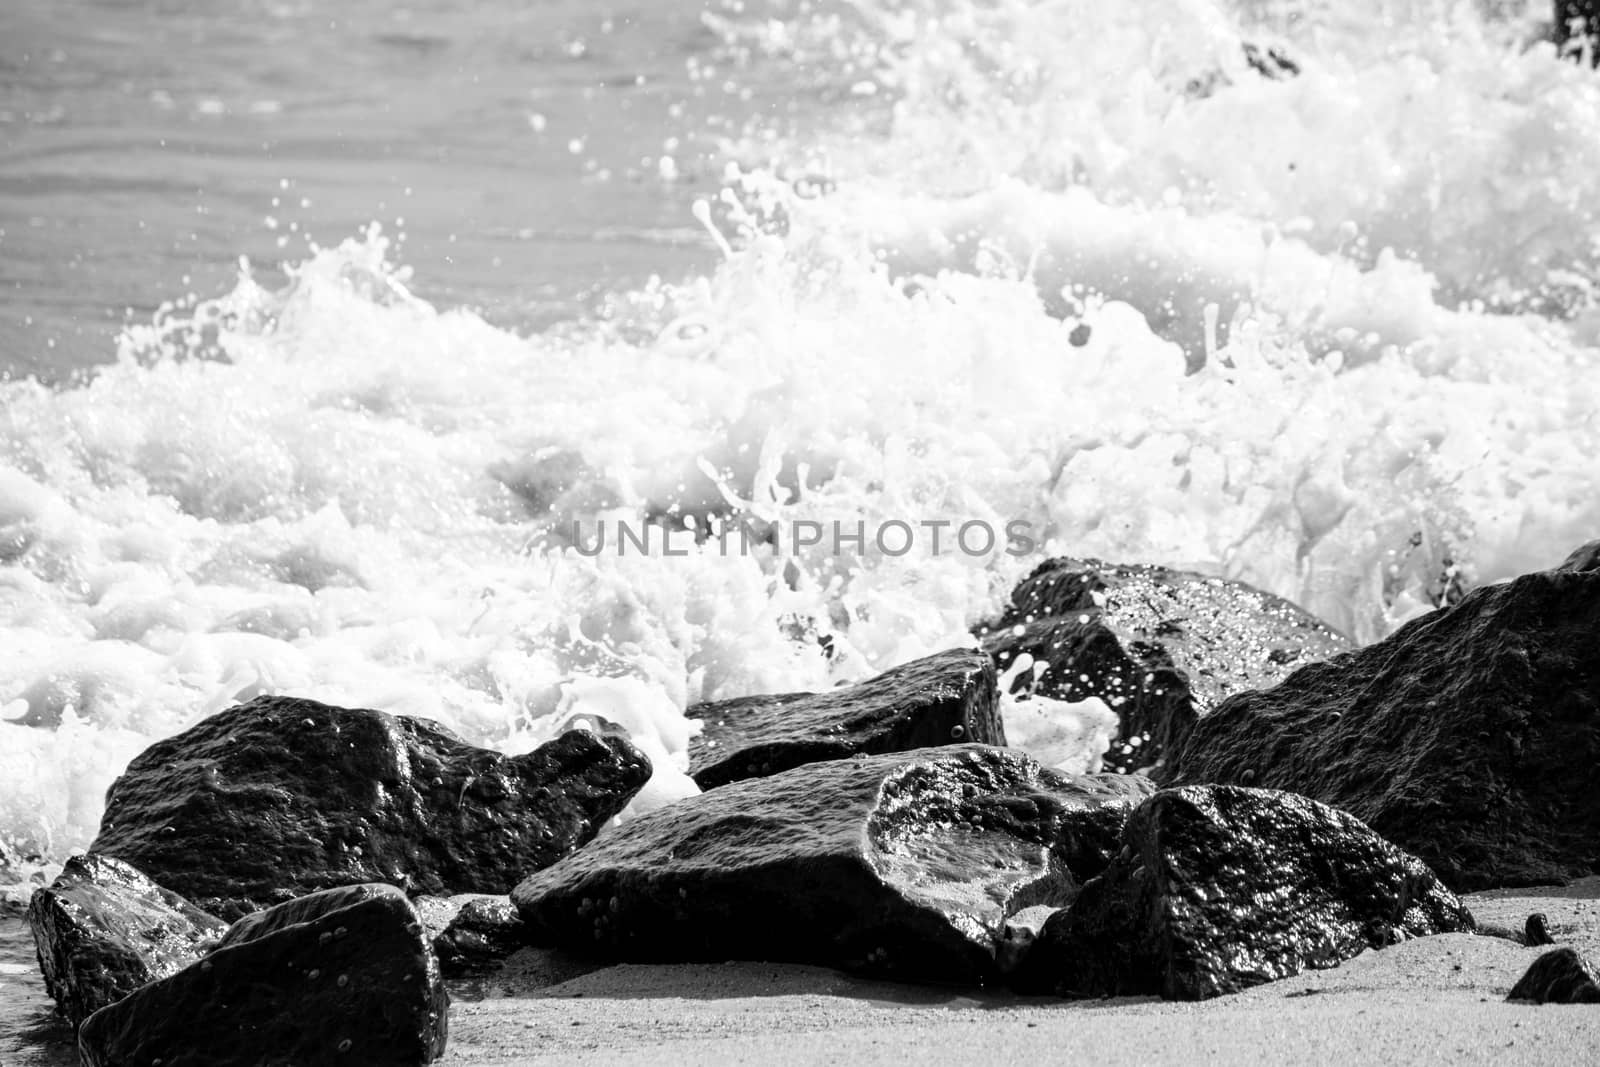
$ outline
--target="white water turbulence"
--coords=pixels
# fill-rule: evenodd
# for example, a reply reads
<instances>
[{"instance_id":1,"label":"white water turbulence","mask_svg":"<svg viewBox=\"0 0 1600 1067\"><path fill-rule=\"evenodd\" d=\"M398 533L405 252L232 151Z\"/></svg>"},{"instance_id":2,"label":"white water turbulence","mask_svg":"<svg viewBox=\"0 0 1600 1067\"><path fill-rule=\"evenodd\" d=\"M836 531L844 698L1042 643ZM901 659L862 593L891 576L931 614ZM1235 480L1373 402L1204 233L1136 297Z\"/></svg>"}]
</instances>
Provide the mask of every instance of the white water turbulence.
<instances>
[{"instance_id":1,"label":"white water turbulence","mask_svg":"<svg viewBox=\"0 0 1600 1067\"><path fill-rule=\"evenodd\" d=\"M1203 569L1289 597L1365 642L1470 586L1549 566L1600 531L1600 317L1594 298L1600 171L1600 79L1541 44L1522 5L1441 2L1221 3L1216 0L859 0L847 5L752 4L709 21L723 37L720 77L789 75L820 98L810 120L749 127L727 145L731 188L706 217L729 249L705 278L614 294L596 320L525 338L414 298L379 232L313 254L274 292L243 275L231 294L125 336L119 361L81 385L0 384L0 834L22 853L57 860L93 839L107 785L140 749L233 702L272 692L432 717L486 746L525 752L571 723L629 732L659 769L638 810L684 794L693 702L846 683L957 644L1048 551ZM735 510L770 521L1029 521L1054 539L1030 556L829 548L577 553L573 524L712 521ZM1063 767L1094 770L1111 734L1104 707L1010 706L1017 736ZM1300 74L1269 80L1245 65L1242 39L1282 47Z\"/></svg>"}]
</instances>

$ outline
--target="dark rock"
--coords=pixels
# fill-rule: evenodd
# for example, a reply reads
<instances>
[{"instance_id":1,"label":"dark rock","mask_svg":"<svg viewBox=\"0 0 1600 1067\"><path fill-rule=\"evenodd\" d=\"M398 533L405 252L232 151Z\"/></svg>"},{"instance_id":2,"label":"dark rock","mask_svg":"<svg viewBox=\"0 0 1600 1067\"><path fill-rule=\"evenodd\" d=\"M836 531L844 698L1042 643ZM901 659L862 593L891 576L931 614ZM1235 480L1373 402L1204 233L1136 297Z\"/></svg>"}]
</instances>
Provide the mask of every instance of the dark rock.
<instances>
[{"instance_id":1,"label":"dark rock","mask_svg":"<svg viewBox=\"0 0 1600 1067\"><path fill-rule=\"evenodd\" d=\"M1301 72L1300 65L1282 47L1274 45L1263 46L1250 42L1244 42L1241 47L1247 65L1258 74L1269 80L1285 80L1298 76Z\"/></svg>"},{"instance_id":2,"label":"dark rock","mask_svg":"<svg viewBox=\"0 0 1600 1067\"><path fill-rule=\"evenodd\" d=\"M464 894L446 898L423 896L413 901L446 977L455 977L480 971L504 959L526 944L528 940L521 916L506 895Z\"/></svg>"},{"instance_id":3,"label":"dark rock","mask_svg":"<svg viewBox=\"0 0 1600 1067\"><path fill-rule=\"evenodd\" d=\"M1600 0L1554 0L1552 38L1562 53L1585 60L1593 65L1600 61Z\"/></svg>"},{"instance_id":4,"label":"dark rock","mask_svg":"<svg viewBox=\"0 0 1600 1067\"><path fill-rule=\"evenodd\" d=\"M923 982L985 982L997 977L996 941L1008 916L1030 905L1066 903L1078 887L1071 865L1095 854L1079 839L1102 835L1098 807L1112 807L1119 822L1130 806L1127 786L1113 776L1067 776L1042 768L1023 752L970 745L816 763L777 775L737 782L626 822L567 859L528 878L511 893L536 942L629 960L667 962L761 959L830 965Z\"/></svg>"},{"instance_id":5,"label":"dark rock","mask_svg":"<svg viewBox=\"0 0 1600 1067\"><path fill-rule=\"evenodd\" d=\"M75 1025L100 1008L117 1001L148 982L169 976L198 960L221 936L227 925L154 882L132 866L113 858L93 855L71 857L53 884L34 893L27 913L47 991L55 999L62 1013Z\"/></svg>"},{"instance_id":6,"label":"dark rock","mask_svg":"<svg viewBox=\"0 0 1600 1067\"><path fill-rule=\"evenodd\" d=\"M906 664L859 684L822 693L798 693L757 696L691 706L685 715L705 723L704 731L690 742L691 775L703 789L783 771L808 763L969 742L1004 746L1006 741L998 709L995 672L989 657L976 650L958 648Z\"/></svg>"},{"instance_id":7,"label":"dark rock","mask_svg":"<svg viewBox=\"0 0 1600 1067\"><path fill-rule=\"evenodd\" d=\"M1332 967L1364 951L1414 937L1474 928L1470 913L1420 861L1389 844L1351 816L1294 794L1229 787L1191 787L1159 792L1132 813L1123 834L1124 848L1103 875L1087 884L1070 907L1050 917L1011 980L1019 990L1081 997L1156 994L1168 999L1206 999L1316 968Z\"/></svg>"},{"instance_id":8,"label":"dark rock","mask_svg":"<svg viewBox=\"0 0 1600 1067\"><path fill-rule=\"evenodd\" d=\"M1600 738L1600 571L1564 569L1524 576L1510 583L1476 589L1455 605L1414 620L1382 642L1299 670L1273 689L1234 696L1200 721L1157 778L1167 784L1244 782L1302 793L1350 812L1390 840L1415 853L1457 890L1559 883L1600 871L1600 791L1595 788Z\"/></svg>"},{"instance_id":9,"label":"dark rock","mask_svg":"<svg viewBox=\"0 0 1600 1067\"><path fill-rule=\"evenodd\" d=\"M1575 549L1555 570L1578 573L1600 571L1600 540L1588 543Z\"/></svg>"},{"instance_id":10,"label":"dark rock","mask_svg":"<svg viewBox=\"0 0 1600 1067\"><path fill-rule=\"evenodd\" d=\"M1108 770L1129 771L1156 765L1197 719L1232 693L1274 685L1297 666L1348 650L1349 640L1289 602L1238 582L1158 567L1108 564L1100 561L1057 558L1040 565L1016 587L1004 615L976 631L1003 673L1024 655L1050 667L1035 685L1030 671L1016 677L1010 688L1073 702L1098 696L1118 714L1122 726L1104 760Z\"/></svg>"},{"instance_id":11,"label":"dark rock","mask_svg":"<svg viewBox=\"0 0 1600 1067\"><path fill-rule=\"evenodd\" d=\"M193 1065L278 1063L308 1065L360 1063L398 1065L429 1063L445 1051L449 999L419 918L404 894L388 885L361 885L329 890L245 918L230 929L217 949L200 961L91 1015L79 1030L80 1053L87 1067L121 1067L132 1064Z\"/></svg>"},{"instance_id":12,"label":"dark rock","mask_svg":"<svg viewBox=\"0 0 1600 1067\"><path fill-rule=\"evenodd\" d=\"M1157 791L1154 782L1145 775L1109 773L1083 776L1066 775L1050 769L1056 789L1073 792L1092 781L1092 795L1099 803L1074 807L1059 825L1051 848L1079 886L1105 871L1120 851L1126 822L1133 810Z\"/></svg>"},{"instance_id":13,"label":"dark rock","mask_svg":"<svg viewBox=\"0 0 1600 1067\"><path fill-rule=\"evenodd\" d=\"M1572 948L1564 947L1542 954L1513 987L1507 997L1507 1001L1527 1001L1537 1003L1600 1003L1600 973L1588 959Z\"/></svg>"},{"instance_id":14,"label":"dark rock","mask_svg":"<svg viewBox=\"0 0 1600 1067\"><path fill-rule=\"evenodd\" d=\"M344 709L306 700L266 696L219 713L141 753L108 791L106 812L92 850L124 859L215 913L229 918L322 888L381 881L414 893L505 892L528 872L550 864L590 839L649 780L649 762L623 739L572 731L526 755L512 757L469 745L436 723L376 711Z\"/></svg>"},{"instance_id":15,"label":"dark rock","mask_svg":"<svg viewBox=\"0 0 1600 1067\"><path fill-rule=\"evenodd\" d=\"M1022 910L1008 917L1003 925L996 947L996 962L1000 975L1008 978L1019 972L1048 919L1063 909L1049 905L1036 905Z\"/></svg>"},{"instance_id":16,"label":"dark rock","mask_svg":"<svg viewBox=\"0 0 1600 1067\"><path fill-rule=\"evenodd\" d=\"M1478 921L1475 932L1481 936L1494 937L1511 941L1526 947L1536 947L1554 944L1554 940L1549 933L1546 916L1541 913L1534 913L1529 915L1523 928L1516 929L1493 922Z\"/></svg>"},{"instance_id":17,"label":"dark rock","mask_svg":"<svg viewBox=\"0 0 1600 1067\"><path fill-rule=\"evenodd\" d=\"M1497 938L1514 942L1519 945L1536 947L1555 943L1549 933L1546 918L1541 912L1529 915L1523 927L1515 928L1497 922L1480 920L1476 924L1474 932L1480 936Z\"/></svg>"}]
</instances>

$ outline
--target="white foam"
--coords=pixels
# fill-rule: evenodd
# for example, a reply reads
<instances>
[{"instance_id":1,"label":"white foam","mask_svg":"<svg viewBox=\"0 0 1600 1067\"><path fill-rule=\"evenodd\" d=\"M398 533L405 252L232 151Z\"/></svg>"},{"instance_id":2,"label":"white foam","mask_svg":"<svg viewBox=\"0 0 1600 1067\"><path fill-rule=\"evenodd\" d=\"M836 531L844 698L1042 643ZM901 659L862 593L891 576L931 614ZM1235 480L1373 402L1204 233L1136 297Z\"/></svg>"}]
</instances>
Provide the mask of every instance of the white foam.
<instances>
[{"instance_id":1,"label":"white foam","mask_svg":"<svg viewBox=\"0 0 1600 1067\"><path fill-rule=\"evenodd\" d=\"M1600 527L1596 318L1550 316L1547 299L1585 285L1600 182L1600 91L1590 73L1516 47L1468 11L1431 24L1422 9L1383 4L1394 29L1365 31L1318 8L1289 41L1305 70L1292 82L1250 82L1233 52L1244 16L1219 6L1063 2L860 8L861 50L884 92L858 97L885 125L761 140L787 160L742 184L747 210L724 228L737 247L707 279L616 296L604 322L527 339L415 299L377 234L313 255L279 293L244 279L226 298L126 338L123 360L83 387L0 386L0 665L0 830L24 851L58 858L92 839L106 786L140 748L235 700L272 691L429 716L502 751L526 751L573 718L624 727L653 755L659 774L635 810L687 793L685 708L702 699L830 687L957 644L1038 558L876 551L582 557L567 547L572 525L679 512L703 517L736 499L767 519L876 524L890 519L1054 523L1058 551L1204 568L1289 596L1365 640L1432 604L1447 566L1470 585L1553 564ZM1092 767L1108 738L1104 709L1010 702L1011 730L1061 765ZM186 357L184 315L215 330L228 363ZM1220 63L1238 84L1196 101L1183 86ZM1205 350L1210 306L1213 362L1190 377L1184 348ZM786 181L800 166L829 175L796 191Z\"/></svg>"}]
</instances>

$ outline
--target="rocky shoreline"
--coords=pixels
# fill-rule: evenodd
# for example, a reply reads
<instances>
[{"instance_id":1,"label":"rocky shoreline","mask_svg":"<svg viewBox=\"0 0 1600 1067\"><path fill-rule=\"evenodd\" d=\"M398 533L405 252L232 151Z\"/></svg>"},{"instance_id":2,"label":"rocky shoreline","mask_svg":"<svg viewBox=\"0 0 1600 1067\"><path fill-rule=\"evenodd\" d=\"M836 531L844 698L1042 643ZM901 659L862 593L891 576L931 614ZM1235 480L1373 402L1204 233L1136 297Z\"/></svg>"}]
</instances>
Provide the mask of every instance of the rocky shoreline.
<instances>
[{"instance_id":1,"label":"rocky shoreline","mask_svg":"<svg viewBox=\"0 0 1600 1067\"><path fill-rule=\"evenodd\" d=\"M41 1019L4 1062L71 1062L70 1025L84 1063L447 1063L472 1052L476 1019L512 1025L506 1012L470 1008L473 989L513 989L542 1004L590 986L611 995L639 973L696 974L763 965L810 991L844 971L860 986L1048 1015L1021 1028L1059 1025L1046 1004L1129 997L1232 1001L1297 980L1311 991L1362 960L1404 952L1525 957L1519 976L1466 987L1521 1001L1600 1001L1591 957L1600 933L1586 915L1534 920L1456 893L1582 882L1600 871L1600 542L1553 569L1471 592L1362 649L1289 603L1237 583L1158 568L1053 559L1020 583L1005 614L975 630L980 648L944 652L833 693L753 697L689 710L707 723L689 770L705 792L607 827L651 777L650 761L610 724L570 731L523 757L474 748L430 722L271 696L220 712L139 755L110 790L100 836L27 909L43 983L67 1021L54 1030ZM1118 718L1106 774L1070 774L1006 745L1005 702L1100 699ZM30 980L6 959L5 985Z\"/></svg>"}]
</instances>

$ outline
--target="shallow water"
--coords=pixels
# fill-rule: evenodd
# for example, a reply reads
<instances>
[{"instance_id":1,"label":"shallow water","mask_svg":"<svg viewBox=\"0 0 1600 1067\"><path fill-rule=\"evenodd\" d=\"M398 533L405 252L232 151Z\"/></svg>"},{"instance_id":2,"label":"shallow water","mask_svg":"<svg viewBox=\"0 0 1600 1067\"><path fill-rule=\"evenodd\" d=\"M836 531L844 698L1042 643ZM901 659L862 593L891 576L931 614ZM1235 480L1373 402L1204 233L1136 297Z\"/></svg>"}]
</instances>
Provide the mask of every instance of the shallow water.
<instances>
[{"instance_id":1,"label":"shallow water","mask_svg":"<svg viewBox=\"0 0 1600 1067\"><path fill-rule=\"evenodd\" d=\"M1470 586L1553 564L1600 528L1595 206L1600 200L1600 78L1556 57L1519 4L1021 0L685 5L344 5L336 26L310 5L24 3L0 12L1 349L14 376L0 397L0 831L24 852L57 860L92 839L106 786L134 753L228 703L271 691L433 716L483 744L524 751L575 718L625 726L658 765L643 807L683 794L690 702L846 682L958 643L1048 551L1187 566L1252 582L1369 641ZM726 552L681 530L726 517L865 533L862 540ZM1050 761L1093 767L1108 735L1092 709L1070 708ZM651 522L680 534L649 552L578 554L600 526ZM1037 531L1030 552L951 548L962 523ZM1279 44L1302 73L1269 81L1244 65L1241 40ZM895 522L918 533L904 554L872 536Z\"/></svg>"},{"instance_id":2,"label":"shallow water","mask_svg":"<svg viewBox=\"0 0 1600 1067\"><path fill-rule=\"evenodd\" d=\"M610 4L435 1L407 7L361 0L332 7L294 0L12 0L0 13L0 369L51 377L113 357L115 333L126 320L146 321L161 303L216 294L232 282L240 256L281 285L280 261L305 256L309 240L338 241L373 219L408 237L404 258L422 274L421 293L446 305L472 304L494 321L525 329L574 315L595 293L706 265L704 237L686 213L694 184L717 176L708 132L726 111L706 104L684 65L714 45L696 2ZM660 157L674 160L673 180L661 178Z\"/></svg>"}]
</instances>

